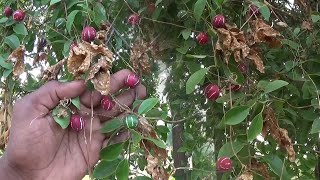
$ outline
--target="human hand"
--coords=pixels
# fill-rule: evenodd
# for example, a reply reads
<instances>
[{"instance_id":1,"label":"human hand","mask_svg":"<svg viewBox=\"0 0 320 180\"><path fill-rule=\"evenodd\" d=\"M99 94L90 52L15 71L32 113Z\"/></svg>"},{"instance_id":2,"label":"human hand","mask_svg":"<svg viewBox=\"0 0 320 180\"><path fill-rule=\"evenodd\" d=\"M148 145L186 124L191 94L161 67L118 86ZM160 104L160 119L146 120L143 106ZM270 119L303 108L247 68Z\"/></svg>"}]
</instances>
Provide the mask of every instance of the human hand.
<instances>
[{"instance_id":1,"label":"human hand","mask_svg":"<svg viewBox=\"0 0 320 180\"><path fill-rule=\"evenodd\" d=\"M7 176L16 179L80 179L96 164L99 159L99 151L108 139L99 132L104 122L120 114L121 110L117 104L111 111L104 111L100 106L101 95L97 92L92 92L86 91L84 81L75 81L68 83L60 83L56 81L52 81L41 87L41 88L17 101L14 106L12 124L10 132L8 146L4 155L0 160L0 178L1 172L5 172ZM78 133L70 128L63 129L56 123L51 115L51 110L60 103L58 102L66 98L72 98L80 96L81 106L80 114L86 122L85 128ZM130 72L129 70L121 70L111 76L110 94L117 92L124 87L124 83L125 79ZM135 90L131 89L115 97L119 103L126 106L131 106L135 99L136 95ZM138 99L146 97L146 88L140 84L136 88ZM94 109L92 124L92 142L89 139L91 124L91 105Z\"/></svg>"}]
</instances>

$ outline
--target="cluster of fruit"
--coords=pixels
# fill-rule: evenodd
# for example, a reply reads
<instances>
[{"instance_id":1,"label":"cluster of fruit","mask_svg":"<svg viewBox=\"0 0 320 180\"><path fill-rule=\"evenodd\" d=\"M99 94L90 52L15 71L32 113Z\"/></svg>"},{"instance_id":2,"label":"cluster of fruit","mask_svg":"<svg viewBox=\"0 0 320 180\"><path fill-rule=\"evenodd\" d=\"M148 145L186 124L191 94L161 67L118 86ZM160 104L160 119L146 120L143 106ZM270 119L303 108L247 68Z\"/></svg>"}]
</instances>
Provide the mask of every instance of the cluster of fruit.
<instances>
[{"instance_id":1,"label":"cluster of fruit","mask_svg":"<svg viewBox=\"0 0 320 180\"><path fill-rule=\"evenodd\" d=\"M8 17L8 18L12 16L13 20L17 22L20 22L24 20L25 16L25 12L21 10L17 10L13 12L13 9L10 7L5 7L4 10L4 16Z\"/></svg>"},{"instance_id":2,"label":"cluster of fruit","mask_svg":"<svg viewBox=\"0 0 320 180\"><path fill-rule=\"evenodd\" d=\"M213 83L210 83L205 87L204 92L205 97L209 100L214 101L220 96L220 89L218 85ZM226 20L224 16L220 14L218 14L213 18L211 23L214 28L225 28L226 26ZM200 32L196 37L196 41L201 45L205 45L209 42L209 38L206 32ZM260 15L260 12L258 7L254 5L250 5L249 8L249 15L252 16L256 16ZM241 73L246 74L247 70L247 66L243 63L239 63L241 64L238 64L238 68ZM233 84L228 89L235 92L241 90L241 85Z\"/></svg>"},{"instance_id":3,"label":"cluster of fruit","mask_svg":"<svg viewBox=\"0 0 320 180\"><path fill-rule=\"evenodd\" d=\"M85 126L85 122L83 118L78 114L72 114L70 118L70 124L72 129L76 131L78 131L82 130ZM132 73L128 75L125 81L125 86L130 88L133 89L136 87L140 84L140 80L137 74L133 73ZM110 96L103 96L101 100L101 106L104 110L109 111L111 111L114 107L116 104L112 99ZM134 115L130 115L125 118L123 123L126 128L133 129L137 127L139 121L137 117Z\"/></svg>"}]
</instances>

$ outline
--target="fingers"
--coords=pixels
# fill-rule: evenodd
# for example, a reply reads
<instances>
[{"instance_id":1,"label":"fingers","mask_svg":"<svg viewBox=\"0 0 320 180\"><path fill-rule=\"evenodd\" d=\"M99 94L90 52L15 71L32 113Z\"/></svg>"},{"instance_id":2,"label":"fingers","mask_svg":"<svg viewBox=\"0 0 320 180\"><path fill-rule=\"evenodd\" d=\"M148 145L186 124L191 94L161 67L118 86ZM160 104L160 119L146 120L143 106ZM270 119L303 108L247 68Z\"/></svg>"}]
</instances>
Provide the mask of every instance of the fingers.
<instances>
[{"instance_id":1,"label":"fingers","mask_svg":"<svg viewBox=\"0 0 320 180\"><path fill-rule=\"evenodd\" d=\"M127 69L123 69L111 75L110 80L110 94L113 94L124 88L125 88L125 81L127 77L130 73L132 73L131 71ZM94 108L99 105L100 105L101 95L99 92L95 91L94 90L92 94L90 91L86 91L80 98L82 103L83 104L88 107L91 107L91 102Z\"/></svg>"},{"instance_id":2,"label":"fingers","mask_svg":"<svg viewBox=\"0 0 320 180\"><path fill-rule=\"evenodd\" d=\"M58 105L60 101L61 100L65 98L68 99L76 97L81 95L85 90L85 85L84 81L80 80L78 81L74 81L66 83L61 83L57 81L51 81L42 86L41 88L34 92L28 95L25 99L29 99L33 105L45 107L48 111L52 109Z\"/></svg>"},{"instance_id":3,"label":"fingers","mask_svg":"<svg viewBox=\"0 0 320 180\"><path fill-rule=\"evenodd\" d=\"M136 87L136 90L132 89L129 90L119 95L115 98L116 104L111 111L107 111L101 107L97 107L96 112L99 115L100 119L102 122L107 120L118 115L126 109L132 105L136 98L136 92L137 94L137 98L140 99L144 99L146 96L146 88L145 86L140 84L140 85Z\"/></svg>"}]
</instances>

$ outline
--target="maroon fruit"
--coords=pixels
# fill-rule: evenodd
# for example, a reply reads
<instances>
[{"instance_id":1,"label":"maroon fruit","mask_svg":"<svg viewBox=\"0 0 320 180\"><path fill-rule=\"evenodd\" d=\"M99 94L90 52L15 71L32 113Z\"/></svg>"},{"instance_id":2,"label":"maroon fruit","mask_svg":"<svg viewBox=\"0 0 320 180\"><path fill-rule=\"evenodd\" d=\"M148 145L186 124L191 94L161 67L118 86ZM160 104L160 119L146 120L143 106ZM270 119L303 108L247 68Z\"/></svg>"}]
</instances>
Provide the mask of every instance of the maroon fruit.
<instances>
[{"instance_id":1,"label":"maroon fruit","mask_svg":"<svg viewBox=\"0 0 320 180\"><path fill-rule=\"evenodd\" d=\"M128 18L128 23L132 25L136 25L139 24L140 20L140 18L138 14L131 14Z\"/></svg>"},{"instance_id":2,"label":"maroon fruit","mask_svg":"<svg viewBox=\"0 0 320 180\"><path fill-rule=\"evenodd\" d=\"M82 130L85 126L85 122L83 118L79 115L77 114L73 114L72 116L71 114L70 120L71 128L76 131L78 131Z\"/></svg>"},{"instance_id":3,"label":"maroon fruit","mask_svg":"<svg viewBox=\"0 0 320 180\"><path fill-rule=\"evenodd\" d=\"M220 93L220 89L216 84L210 83L212 84L207 85L204 91L204 94L206 98L213 101L217 99L219 97Z\"/></svg>"},{"instance_id":4,"label":"maroon fruit","mask_svg":"<svg viewBox=\"0 0 320 180\"><path fill-rule=\"evenodd\" d=\"M226 172L231 170L232 168L232 160L228 157L221 157L217 160L216 165L217 171L222 172Z\"/></svg>"},{"instance_id":5,"label":"maroon fruit","mask_svg":"<svg viewBox=\"0 0 320 180\"><path fill-rule=\"evenodd\" d=\"M101 100L101 107L106 110L109 111L115 106L115 102L111 100L113 99L110 98L110 96L103 96Z\"/></svg>"},{"instance_id":6,"label":"maroon fruit","mask_svg":"<svg viewBox=\"0 0 320 180\"><path fill-rule=\"evenodd\" d=\"M16 10L13 14L13 20L19 22L23 21L25 17L25 13L21 10Z\"/></svg>"},{"instance_id":7,"label":"maroon fruit","mask_svg":"<svg viewBox=\"0 0 320 180\"><path fill-rule=\"evenodd\" d=\"M222 15L219 14L215 16L212 21L212 25L216 28L224 28L225 26L225 17Z\"/></svg>"},{"instance_id":8,"label":"maroon fruit","mask_svg":"<svg viewBox=\"0 0 320 180\"><path fill-rule=\"evenodd\" d=\"M208 43L209 39L206 33L202 32L198 34L196 38L196 39L200 45L204 45Z\"/></svg>"},{"instance_id":9,"label":"maroon fruit","mask_svg":"<svg viewBox=\"0 0 320 180\"><path fill-rule=\"evenodd\" d=\"M12 8L8 7L5 7L4 10L4 14L6 17L10 17L13 13L13 12Z\"/></svg>"},{"instance_id":10,"label":"maroon fruit","mask_svg":"<svg viewBox=\"0 0 320 180\"><path fill-rule=\"evenodd\" d=\"M247 66L243 63L239 63L237 67L238 67L238 68L241 73L246 74L247 72Z\"/></svg>"},{"instance_id":11,"label":"maroon fruit","mask_svg":"<svg viewBox=\"0 0 320 180\"><path fill-rule=\"evenodd\" d=\"M254 5L250 5L249 8L249 9L250 16L254 15L252 16L256 16L260 15L260 12L258 7Z\"/></svg>"},{"instance_id":12,"label":"maroon fruit","mask_svg":"<svg viewBox=\"0 0 320 180\"><path fill-rule=\"evenodd\" d=\"M82 32L82 40L89 42L93 41L95 39L96 35L96 31L93 27L89 26L88 26L84 28Z\"/></svg>"},{"instance_id":13,"label":"maroon fruit","mask_svg":"<svg viewBox=\"0 0 320 180\"><path fill-rule=\"evenodd\" d=\"M125 81L125 85L131 88L132 89L136 87L138 84L139 86L140 80L140 79L138 75L134 73L132 73L128 75L126 80Z\"/></svg>"},{"instance_id":14,"label":"maroon fruit","mask_svg":"<svg viewBox=\"0 0 320 180\"><path fill-rule=\"evenodd\" d=\"M232 84L230 87L231 91L232 91L236 92L241 90L242 86L241 88L241 85Z\"/></svg>"}]
</instances>

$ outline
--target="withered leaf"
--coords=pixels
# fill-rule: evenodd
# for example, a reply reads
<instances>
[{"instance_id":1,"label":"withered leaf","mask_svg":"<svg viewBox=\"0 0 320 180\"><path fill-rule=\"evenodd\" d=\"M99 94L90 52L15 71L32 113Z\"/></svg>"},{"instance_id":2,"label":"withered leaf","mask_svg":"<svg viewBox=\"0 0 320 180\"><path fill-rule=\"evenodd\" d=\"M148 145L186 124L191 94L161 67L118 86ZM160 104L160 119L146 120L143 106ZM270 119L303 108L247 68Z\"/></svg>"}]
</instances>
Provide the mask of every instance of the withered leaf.
<instances>
[{"instance_id":1,"label":"withered leaf","mask_svg":"<svg viewBox=\"0 0 320 180\"><path fill-rule=\"evenodd\" d=\"M252 26L253 26L252 30L254 35L254 41L257 43L266 43L271 47L280 47L281 45L281 43L279 39L281 36L280 32L274 29L263 21L263 20L259 18L255 20L253 20Z\"/></svg>"},{"instance_id":2,"label":"withered leaf","mask_svg":"<svg viewBox=\"0 0 320 180\"><path fill-rule=\"evenodd\" d=\"M137 38L134 43L133 47L131 49L130 60L132 63L135 70L143 74L150 74L151 72L151 66L149 60L149 56L147 53L150 49L150 44L146 42L139 38Z\"/></svg>"},{"instance_id":3,"label":"withered leaf","mask_svg":"<svg viewBox=\"0 0 320 180\"><path fill-rule=\"evenodd\" d=\"M301 27L301 29L309 31L312 31L313 29L313 27L310 21L303 21Z\"/></svg>"},{"instance_id":4,"label":"withered leaf","mask_svg":"<svg viewBox=\"0 0 320 180\"><path fill-rule=\"evenodd\" d=\"M260 175L261 174L265 180L269 180L271 179L270 176L268 169L266 164L259 162L255 159L253 158L251 161L251 169L255 171L258 171Z\"/></svg>"},{"instance_id":5,"label":"withered leaf","mask_svg":"<svg viewBox=\"0 0 320 180\"><path fill-rule=\"evenodd\" d=\"M276 140L279 146L287 151L289 158L290 161L293 162L295 161L295 152L290 138L288 135L288 131L285 129L279 127L278 121L274 112L272 108L271 107L267 107L264 111L263 114L264 114L263 133L264 136L269 132L272 137Z\"/></svg>"},{"instance_id":6,"label":"withered leaf","mask_svg":"<svg viewBox=\"0 0 320 180\"><path fill-rule=\"evenodd\" d=\"M243 174L236 179L237 180L253 180L253 176L252 172L248 171L243 172L245 173L241 173Z\"/></svg>"},{"instance_id":7,"label":"withered leaf","mask_svg":"<svg viewBox=\"0 0 320 180\"><path fill-rule=\"evenodd\" d=\"M256 50L252 49L251 48L249 55L247 57L248 59L253 60L254 64L255 64L258 71L262 73L266 72L264 70L265 68L262 60L259 54Z\"/></svg>"},{"instance_id":8,"label":"withered leaf","mask_svg":"<svg viewBox=\"0 0 320 180\"><path fill-rule=\"evenodd\" d=\"M147 155L147 163L146 170L151 176L153 180L167 180L169 179L169 175L164 169L161 165L161 162L158 158L151 155Z\"/></svg>"},{"instance_id":9,"label":"withered leaf","mask_svg":"<svg viewBox=\"0 0 320 180\"><path fill-rule=\"evenodd\" d=\"M24 45L20 45L19 47L12 52L9 56L7 60L8 61L13 63L13 74L16 78L17 77L23 73L25 69L24 59L24 55L25 49Z\"/></svg>"},{"instance_id":10,"label":"withered leaf","mask_svg":"<svg viewBox=\"0 0 320 180\"><path fill-rule=\"evenodd\" d=\"M109 94L110 86L110 73L109 69L111 69L111 62L106 60L107 59L105 56L101 56L97 63L93 65L90 69L88 76L86 79L86 81L91 80L96 90L100 92L100 93L104 95L108 95Z\"/></svg>"},{"instance_id":11,"label":"withered leaf","mask_svg":"<svg viewBox=\"0 0 320 180\"><path fill-rule=\"evenodd\" d=\"M47 81L53 80L57 79L57 76L62 68L66 60L67 59L64 59L60 61L56 64L50 67L44 71L42 76L42 80Z\"/></svg>"}]
</instances>

